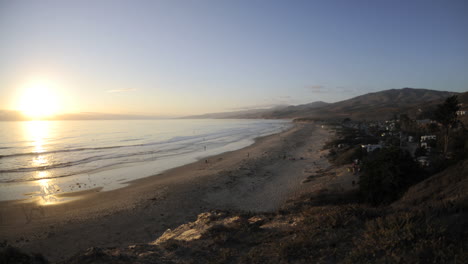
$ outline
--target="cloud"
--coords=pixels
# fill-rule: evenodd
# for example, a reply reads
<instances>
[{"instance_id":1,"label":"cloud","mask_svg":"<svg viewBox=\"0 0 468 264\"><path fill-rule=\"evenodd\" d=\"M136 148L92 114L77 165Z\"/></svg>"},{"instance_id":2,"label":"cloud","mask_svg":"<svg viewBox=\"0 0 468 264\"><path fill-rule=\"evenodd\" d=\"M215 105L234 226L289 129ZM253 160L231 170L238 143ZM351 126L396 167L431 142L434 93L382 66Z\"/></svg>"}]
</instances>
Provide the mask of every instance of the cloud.
<instances>
[{"instance_id":1,"label":"cloud","mask_svg":"<svg viewBox=\"0 0 468 264\"><path fill-rule=\"evenodd\" d=\"M337 93L343 93L350 94L354 94L358 92L358 89L350 87L338 86L337 86L335 90L336 90Z\"/></svg>"},{"instance_id":2,"label":"cloud","mask_svg":"<svg viewBox=\"0 0 468 264\"><path fill-rule=\"evenodd\" d=\"M111 93L115 93L126 92L135 91L138 89L132 88L128 88L126 89L122 89L108 90L105 92Z\"/></svg>"},{"instance_id":3,"label":"cloud","mask_svg":"<svg viewBox=\"0 0 468 264\"><path fill-rule=\"evenodd\" d=\"M316 93L326 93L329 91L325 90L325 86L321 85L310 85L312 86L308 86L307 89L309 89L311 92Z\"/></svg>"},{"instance_id":4,"label":"cloud","mask_svg":"<svg viewBox=\"0 0 468 264\"><path fill-rule=\"evenodd\" d=\"M256 105L237 107L225 109L228 111L242 111L253 110L268 109L280 106L284 106L284 104L258 104L260 105Z\"/></svg>"},{"instance_id":5,"label":"cloud","mask_svg":"<svg viewBox=\"0 0 468 264\"><path fill-rule=\"evenodd\" d=\"M260 103L253 105L248 105L225 109L228 111L239 111L252 110L265 109L269 109L277 107L285 106L297 103L293 98L293 97L286 95L280 95L282 96L278 96L270 98L265 98L262 103L258 102Z\"/></svg>"},{"instance_id":6,"label":"cloud","mask_svg":"<svg viewBox=\"0 0 468 264\"><path fill-rule=\"evenodd\" d=\"M306 88L313 93L320 94L327 94L325 93L332 94L354 94L359 91L355 88L342 86L331 87L327 87L323 85L310 85L312 86L307 86Z\"/></svg>"}]
</instances>

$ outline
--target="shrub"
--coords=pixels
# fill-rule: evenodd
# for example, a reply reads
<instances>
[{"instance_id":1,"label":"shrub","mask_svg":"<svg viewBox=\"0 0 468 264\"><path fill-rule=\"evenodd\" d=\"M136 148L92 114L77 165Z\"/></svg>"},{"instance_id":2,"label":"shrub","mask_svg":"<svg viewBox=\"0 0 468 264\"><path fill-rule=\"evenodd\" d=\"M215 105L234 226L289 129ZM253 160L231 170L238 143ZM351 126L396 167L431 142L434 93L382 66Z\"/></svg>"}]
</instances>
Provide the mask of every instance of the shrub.
<instances>
[{"instance_id":1,"label":"shrub","mask_svg":"<svg viewBox=\"0 0 468 264\"><path fill-rule=\"evenodd\" d=\"M397 148L386 148L372 154L367 157L364 161L364 170L359 179L359 193L362 200L374 205L387 204L399 198L407 189L410 186L424 178L424 172L420 170L417 164L412 158L410 154L406 151L402 151Z\"/></svg>"},{"instance_id":2,"label":"shrub","mask_svg":"<svg viewBox=\"0 0 468 264\"><path fill-rule=\"evenodd\" d=\"M446 227L435 222L422 213L416 212L401 212L378 218L367 223L364 231L361 236L357 237L354 242L354 247L347 257L345 262L350 263L455 263L462 263L464 258L466 260L467 254L463 246L464 242L453 238L445 231Z\"/></svg>"}]
</instances>

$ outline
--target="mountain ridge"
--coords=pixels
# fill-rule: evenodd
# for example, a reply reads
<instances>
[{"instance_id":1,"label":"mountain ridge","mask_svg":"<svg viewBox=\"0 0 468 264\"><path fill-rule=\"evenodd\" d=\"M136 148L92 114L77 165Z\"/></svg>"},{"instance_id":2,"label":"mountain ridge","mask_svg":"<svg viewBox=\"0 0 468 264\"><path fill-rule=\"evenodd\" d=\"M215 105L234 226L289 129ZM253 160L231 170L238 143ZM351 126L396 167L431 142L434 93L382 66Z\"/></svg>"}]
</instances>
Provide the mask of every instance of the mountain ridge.
<instances>
[{"instance_id":1,"label":"mountain ridge","mask_svg":"<svg viewBox=\"0 0 468 264\"><path fill-rule=\"evenodd\" d=\"M317 119L333 119L346 118L374 120L391 118L395 114L413 112L421 106L426 104L433 105L436 103L440 103L448 97L452 95L459 95L461 93L417 88L410 88L407 87L399 89L391 89L377 92L369 93L334 103L316 102L294 106L290 106L277 109L264 110L254 113L252 112L247 115L240 113L236 114L235 112L225 113L226 118L254 118L277 119L294 119L298 118ZM201 116L187 117L190 118L201 118L205 117L210 118L218 118L214 114L206 114ZM222 113L217 113L218 116L223 116Z\"/></svg>"}]
</instances>

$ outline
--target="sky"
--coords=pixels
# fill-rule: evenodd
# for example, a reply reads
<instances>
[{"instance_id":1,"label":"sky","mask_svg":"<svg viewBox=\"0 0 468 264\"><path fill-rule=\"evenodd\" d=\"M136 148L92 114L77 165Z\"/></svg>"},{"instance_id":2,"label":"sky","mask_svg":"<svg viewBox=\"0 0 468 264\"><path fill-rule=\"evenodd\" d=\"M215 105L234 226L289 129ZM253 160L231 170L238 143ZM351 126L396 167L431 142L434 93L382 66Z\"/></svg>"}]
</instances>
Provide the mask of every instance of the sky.
<instances>
[{"instance_id":1,"label":"sky","mask_svg":"<svg viewBox=\"0 0 468 264\"><path fill-rule=\"evenodd\" d=\"M407 87L463 92L468 91L468 1L445 0L387 0L351 1L347 0L301 1L247 0L243 1L207 0L153 0L149 1L89 0L64 1L18 0L0 0L0 109L20 110L22 98L26 97L32 87L47 86L47 97L55 97L54 102L43 99L46 104L56 104L59 113L94 112L125 114L184 115L240 110L284 104L299 104L317 101L335 102L370 92Z\"/></svg>"}]
</instances>

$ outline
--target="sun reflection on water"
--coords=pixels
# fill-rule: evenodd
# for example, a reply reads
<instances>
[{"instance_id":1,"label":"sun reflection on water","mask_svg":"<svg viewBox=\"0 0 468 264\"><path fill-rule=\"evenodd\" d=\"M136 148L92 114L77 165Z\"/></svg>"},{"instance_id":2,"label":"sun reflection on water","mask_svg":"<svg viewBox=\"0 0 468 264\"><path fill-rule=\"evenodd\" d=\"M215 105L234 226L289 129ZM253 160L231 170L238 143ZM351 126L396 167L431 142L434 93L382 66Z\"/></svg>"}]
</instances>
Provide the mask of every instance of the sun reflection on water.
<instances>
[{"instance_id":1,"label":"sun reflection on water","mask_svg":"<svg viewBox=\"0 0 468 264\"><path fill-rule=\"evenodd\" d=\"M42 179L37 181L39 185L40 189L40 193L37 195L41 198L40 200L40 204L47 205L55 204L61 201L58 197L56 197L57 192L60 190L58 185L54 183L54 181L50 179Z\"/></svg>"},{"instance_id":2,"label":"sun reflection on water","mask_svg":"<svg viewBox=\"0 0 468 264\"><path fill-rule=\"evenodd\" d=\"M24 128L25 133L25 137L28 141L32 141L34 147L33 152L37 153L41 153L46 151L45 144L45 140L49 134L49 125L48 121L27 121L29 122L25 122L25 130Z\"/></svg>"},{"instance_id":3,"label":"sun reflection on water","mask_svg":"<svg viewBox=\"0 0 468 264\"><path fill-rule=\"evenodd\" d=\"M44 166L48 165L48 161L46 156L42 155L36 157L34 157L33 160L34 165L40 166Z\"/></svg>"},{"instance_id":4,"label":"sun reflection on water","mask_svg":"<svg viewBox=\"0 0 468 264\"><path fill-rule=\"evenodd\" d=\"M35 173L34 178L37 179L34 183L38 185L39 189L34 195L39 198L38 203L42 205L50 205L59 203L65 200L56 195L60 192L60 188L48 170L43 170L39 169ZM32 142L32 153L42 153L47 151L46 144L46 140L49 135L50 125L48 121L30 121L24 123L24 135L27 142ZM32 166L37 167L42 167L50 165L50 162L47 155L37 155L32 158Z\"/></svg>"}]
</instances>

